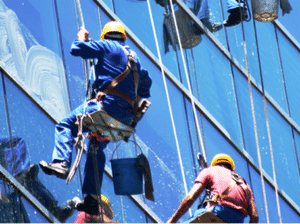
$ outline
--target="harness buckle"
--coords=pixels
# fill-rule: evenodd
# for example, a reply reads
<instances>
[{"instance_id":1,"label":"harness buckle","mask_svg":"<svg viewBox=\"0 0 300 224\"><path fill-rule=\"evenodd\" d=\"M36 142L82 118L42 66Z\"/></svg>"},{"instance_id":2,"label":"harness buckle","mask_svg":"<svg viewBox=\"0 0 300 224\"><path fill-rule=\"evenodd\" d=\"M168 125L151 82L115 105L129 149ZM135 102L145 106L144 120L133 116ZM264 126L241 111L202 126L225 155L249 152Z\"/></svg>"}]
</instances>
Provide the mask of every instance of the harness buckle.
<instances>
[{"instance_id":1,"label":"harness buckle","mask_svg":"<svg viewBox=\"0 0 300 224\"><path fill-rule=\"evenodd\" d=\"M100 91L96 93L98 94L97 95L96 98L98 102L100 101L102 97L106 95L106 93L105 92Z\"/></svg>"}]
</instances>

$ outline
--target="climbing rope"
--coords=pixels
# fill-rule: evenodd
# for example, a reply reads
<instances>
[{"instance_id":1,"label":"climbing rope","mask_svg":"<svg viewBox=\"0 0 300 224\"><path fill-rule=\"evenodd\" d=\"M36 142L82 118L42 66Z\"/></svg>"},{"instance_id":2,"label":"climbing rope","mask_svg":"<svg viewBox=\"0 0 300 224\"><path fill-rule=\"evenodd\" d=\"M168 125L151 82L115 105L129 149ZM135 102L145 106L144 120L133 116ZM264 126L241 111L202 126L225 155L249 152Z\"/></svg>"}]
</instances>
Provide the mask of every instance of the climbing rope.
<instances>
[{"instance_id":1,"label":"climbing rope","mask_svg":"<svg viewBox=\"0 0 300 224\"><path fill-rule=\"evenodd\" d=\"M178 28L175 14L173 4L171 0L169 0L174 21L176 33L178 41L179 47L181 54L182 59L185 73L188 86L189 92L190 97L193 110L194 118L196 125L198 136L199 137L202 150L202 154L206 161L207 159L204 144L198 120L197 113L195 105L194 98L190 82L190 78L187 69L187 67L185 59L183 52L180 36Z\"/></svg>"},{"instance_id":2,"label":"climbing rope","mask_svg":"<svg viewBox=\"0 0 300 224\"><path fill-rule=\"evenodd\" d=\"M96 183L97 201L101 209L100 214L100 220L103 221L103 213L102 208L103 208L102 204L101 195L100 183L98 170L97 153L97 147L95 141L97 141L93 138L91 138L90 144L89 146L90 148L92 143L93 145L93 150L91 150L93 160L94 174ZM96 73L95 72L93 64L94 66L94 64L92 60L86 60L85 67L84 65L86 84L86 95L84 104L87 106L87 97L88 97L90 93L90 89L91 75ZM78 18L77 11L79 14L82 28L83 27L85 27L84 21L80 0L74 0L75 4L77 20L78 22ZM90 74L88 79L87 77L87 69L88 65L90 69L89 75ZM79 168L80 176L81 176L80 168L79 164ZM85 113L85 108L84 110L84 115ZM82 188L84 186L81 186L81 190ZM95 79L95 74L94 77Z\"/></svg>"},{"instance_id":3,"label":"climbing rope","mask_svg":"<svg viewBox=\"0 0 300 224\"><path fill-rule=\"evenodd\" d=\"M282 219L281 214L279 199L278 188L276 177L275 167L273 151L271 138L269 122L267 108L267 104L265 95L265 91L263 81L260 63L260 56L258 48L258 46L257 45L258 58L259 66L260 70L262 87L263 97L264 107L266 122L268 138L268 140L270 151L271 160L272 164L272 168L274 184L275 193L276 197L277 209L279 218L279 222L282 223ZM248 63L246 46L244 43L245 55L246 59L246 63ZM245 37L244 33L243 20L242 22L242 26L244 42L245 42Z\"/></svg>"},{"instance_id":4,"label":"climbing rope","mask_svg":"<svg viewBox=\"0 0 300 224\"><path fill-rule=\"evenodd\" d=\"M249 89L250 93L251 105L253 120L255 132L256 143L259 162L260 173L263 191L267 222L269 223L269 218L267 202L265 188L263 175L262 170L263 170L262 165L260 151L259 147L257 130L255 117L255 113L253 99L251 84L251 79L249 69L249 64L248 60L246 44L245 37L243 21L242 17L241 19L242 30L243 36L244 48L248 79ZM271 138L269 123L267 108L265 93L263 85L263 80L260 81L262 82L263 98L264 106L266 121L268 136L270 150L272 165L273 177L274 181L274 185L276 197L277 207L280 223L282 223L280 207L279 200L278 190L276 178L275 168L273 154ZM242 13L241 6L239 6L241 16L243 16ZM258 49L257 50L259 53ZM260 64L260 59L259 62Z\"/></svg>"},{"instance_id":5,"label":"climbing rope","mask_svg":"<svg viewBox=\"0 0 300 224\"><path fill-rule=\"evenodd\" d=\"M188 193L186 180L181 156L179 144L174 120L172 110L169 94L164 70L161 56L159 46L157 35L155 29L154 21L153 19L152 12L149 0L147 0L147 1L149 12L151 23L154 35L155 42L160 64L161 72L163 80L165 90L167 99L170 116L173 130L175 140L177 151L179 158L179 162L184 185L185 192L186 196ZM192 215L191 209L190 208L189 211L191 217Z\"/></svg>"},{"instance_id":6,"label":"climbing rope","mask_svg":"<svg viewBox=\"0 0 300 224\"><path fill-rule=\"evenodd\" d=\"M100 217L100 222L103 222L103 209L101 195L100 183L98 165L97 156L98 142L96 138L94 137L93 136L90 140L89 152L91 148L92 149L90 153L92 154L93 163L94 173L96 184L97 198L98 204L99 204L101 209L100 210L100 214L99 219ZM92 148L91 146L92 144Z\"/></svg>"}]
</instances>

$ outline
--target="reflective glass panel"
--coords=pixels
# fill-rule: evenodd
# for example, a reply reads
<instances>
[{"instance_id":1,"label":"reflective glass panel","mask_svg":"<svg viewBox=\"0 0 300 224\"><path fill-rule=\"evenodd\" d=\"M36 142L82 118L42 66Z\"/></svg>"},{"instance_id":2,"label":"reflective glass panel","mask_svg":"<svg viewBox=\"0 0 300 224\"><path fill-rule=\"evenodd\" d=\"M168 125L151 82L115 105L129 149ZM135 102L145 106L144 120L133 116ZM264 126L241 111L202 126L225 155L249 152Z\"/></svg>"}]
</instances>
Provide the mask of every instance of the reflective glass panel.
<instances>
[{"instance_id":1,"label":"reflective glass panel","mask_svg":"<svg viewBox=\"0 0 300 224\"><path fill-rule=\"evenodd\" d=\"M259 146L261 160L263 161L262 165L265 171L270 175L272 175L272 169L268 138L265 115L263 99L260 93L251 85L251 90L252 94L255 113L255 119L256 127L255 129L252 113L252 108L250 99L250 91L248 86L247 79L234 67L234 75L239 105L241 119L244 136L245 146L247 151L253 159L258 168L259 164L259 159L257 149ZM258 138L258 147L256 142L255 133L257 133Z\"/></svg>"},{"instance_id":2,"label":"reflective glass panel","mask_svg":"<svg viewBox=\"0 0 300 224\"><path fill-rule=\"evenodd\" d=\"M300 54L298 50L290 43L282 33L277 30L278 41L279 45L280 53L281 58L285 84L286 86L287 95L289 106L291 116L296 123L300 124L300 122L299 93L298 88L300 84L300 63L299 65L300 58Z\"/></svg>"},{"instance_id":3,"label":"reflective glass panel","mask_svg":"<svg viewBox=\"0 0 300 224\"><path fill-rule=\"evenodd\" d=\"M242 27L241 23L237 25L226 28L227 37L229 45L228 49L232 56L236 58L239 63L247 70L247 62L249 67L249 71L251 75L256 81L257 83L261 83L260 73L258 63L258 58L257 47L254 29L253 19L249 20L251 21L244 21ZM235 1L222 0L225 19L228 19L229 14L227 11L228 9L233 7ZM251 5L249 0L249 9L251 13ZM246 44L246 53L245 50L245 46ZM235 6L238 6L237 2ZM247 12L248 16L249 14L248 10ZM246 2L248 1L243 1ZM245 36L245 41L244 39Z\"/></svg>"},{"instance_id":4,"label":"reflective glass panel","mask_svg":"<svg viewBox=\"0 0 300 224\"><path fill-rule=\"evenodd\" d=\"M199 101L205 108L223 127L229 134L232 140L241 148L243 144L241 134L241 130L239 118L234 84L229 61L225 57L207 37L203 37L202 42L196 49L194 52L194 58L197 59L195 66L195 73L190 76L194 87L193 91L195 96L198 96L199 91Z\"/></svg>"},{"instance_id":5,"label":"reflective glass panel","mask_svg":"<svg viewBox=\"0 0 300 224\"><path fill-rule=\"evenodd\" d=\"M5 0L0 2L3 20L1 23L2 27L2 37L4 45L5 51L1 51L1 57L5 65L5 68L8 72L22 87L26 89L33 98L56 119L62 119L69 111L69 105L68 94L64 64L61 57L61 53L55 8L53 2L46 2L30 1L26 0L21 2L14 2Z\"/></svg>"},{"instance_id":6,"label":"reflective glass panel","mask_svg":"<svg viewBox=\"0 0 300 224\"><path fill-rule=\"evenodd\" d=\"M300 219L300 215L297 215L293 210L282 198L283 197L279 197L280 202L280 206L281 212L282 223L298 223Z\"/></svg>"},{"instance_id":7,"label":"reflective glass panel","mask_svg":"<svg viewBox=\"0 0 300 224\"><path fill-rule=\"evenodd\" d=\"M19 182L35 197L54 215L58 217L61 210L66 204L67 200L71 199L75 196L79 196L77 190L80 186L73 184L69 185L67 189L65 180L60 179L54 176L50 176L39 170L38 164L42 159L48 162L52 162L52 157L54 130L54 123L42 110L8 79L5 79L5 83L7 90L7 95L12 133L17 144L14 148L15 152L14 157L17 167L15 174L19 175Z\"/></svg>"},{"instance_id":8,"label":"reflective glass panel","mask_svg":"<svg viewBox=\"0 0 300 224\"><path fill-rule=\"evenodd\" d=\"M239 153L232 146L220 133L206 118L202 118L203 124L204 138L208 164L210 165L211 161L216 154L221 153L225 153L227 154L234 160L236 168L236 172L240 174L247 182L249 182L249 178L248 169L247 163Z\"/></svg>"},{"instance_id":9,"label":"reflective glass panel","mask_svg":"<svg viewBox=\"0 0 300 224\"><path fill-rule=\"evenodd\" d=\"M260 57L261 63L261 69L263 80L263 84L266 92L271 95L271 96L278 104L284 111L288 113L287 108L286 94L285 92L283 78L280 63L278 48L275 32L274 26L270 23L255 22L256 26L257 34L257 38Z\"/></svg>"}]
</instances>

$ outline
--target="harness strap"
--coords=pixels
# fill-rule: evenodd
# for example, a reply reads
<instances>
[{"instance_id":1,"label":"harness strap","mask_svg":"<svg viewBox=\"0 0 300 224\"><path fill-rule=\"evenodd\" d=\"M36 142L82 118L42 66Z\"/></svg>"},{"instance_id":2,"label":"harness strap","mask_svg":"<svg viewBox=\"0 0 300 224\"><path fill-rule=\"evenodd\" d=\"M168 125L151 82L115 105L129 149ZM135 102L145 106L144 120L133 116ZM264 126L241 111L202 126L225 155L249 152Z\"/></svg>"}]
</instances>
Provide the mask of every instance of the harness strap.
<instances>
[{"instance_id":1,"label":"harness strap","mask_svg":"<svg viewBox=\"0 0 300 224\"><path fill-rule=\"evenodd\" d=\"M227 196L236 184L237 185L241 186L246 195L248 199L248 206L251 202L251 194L247 186L242 179L237 173L232 172L231 177L232 175L232 180L228 186L224 191L222 194L218 194L213 197L213 202L215 202L219 204L224 200L232 203L236 205L239 205L237 200L233 198Z\"/></svg>"},{"instance_id":2,"label":"harness strap","mask_svg":"<svg viewBox=\"0 0 300 224\"><path fill-rule=\"evenodd\" d=\"M127 77L131 70L133 72L134 80L134 87L136 95L137 96L137 92L139 79L139 76L136 64L133 55L129 53L127 49L124 46L120 45L124 50L128 56L128 61L126 69L120 74L115 78L113 80L107 87L107 88L98 92L96 92L98 102L102 97L103 96L108 94L110 95L114 95L122 98L125 100L134 108L133 113L136 115L138 111L138 101L136 96L136 100L131 99L126 93L119 91L115 89L114 88Z\"/></svg>"}]
</instances>

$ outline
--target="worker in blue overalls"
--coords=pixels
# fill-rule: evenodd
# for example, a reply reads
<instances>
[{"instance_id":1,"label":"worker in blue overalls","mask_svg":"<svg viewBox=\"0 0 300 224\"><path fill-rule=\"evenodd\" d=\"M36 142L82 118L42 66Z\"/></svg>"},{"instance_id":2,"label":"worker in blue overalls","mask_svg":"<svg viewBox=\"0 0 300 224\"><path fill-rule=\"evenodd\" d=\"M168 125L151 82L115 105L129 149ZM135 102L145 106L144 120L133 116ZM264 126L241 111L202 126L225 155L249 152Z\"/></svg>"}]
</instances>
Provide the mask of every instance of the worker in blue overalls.
<instances>
[{"instance_id":1,"label":"worker in blue overalls","mask_svg":"<svg viewBox=\"0 0 300 224\"><path fill-rule=\"evenodd\" d=\"M99 41L89 40L89 34L87 30L82 27L77 34L77 38L72 44L70 53L74 56L79 56L85 59L97 59L95 70L96 80L93 84L93 89L97 97L80 106L73 111L64 119L55 126L55 144L52 164L41 160L40 166L45 173L50 175L54 175L65 180L69 174L72 157L73 140L77 135L79 127L75 124L76 120L76 115L90 113L100 109L104 110L111 116L125 124L130 124L134 116L133 111L135 110L135 106L141 99L150 97L150 89L152 81L148 74L147 70L143 69L140 60L135 52L125 45L126 35L125 30L122 24L116 21L111 21L105 25ZM92 159L92 155L88 152L85 167L83 188L82 191L86 196L82 204L77 209L91 214L97 214L99 210L99 206L96 199L96 186L94 178L94 171ZM99 148L97 152L98 171L100 180L100 187L101 187L105 163L105 155L103 150L110 141L99 142ZM129 72L125 79L113 88L114 91L109 91L112 81L121 74L128 71ZM129 55L135 62L136 70L128 68ZM136 71L138 75L137 81L135 75Z\"/></svg>"},{"instance_id":2,"label":"worker in blue overalls","mask_svg":"<svg viewBox=\"0 0 300 224\"><path fill-rule=\"evenodd\" d=\"M197 16L201 21L210 31L211 32L215 32L221 29L222 27L221 23L210 23L209 19L210 15L208 3L208 0L194 0L190 1L187 1L186 4ZM229 26L233 26L238 24L243 20L247 19L247 13L244 9L244 0L227 0L226 6L227 8L227 12L230 13L228 19L223 22L224 26L229 27ZM241 10L240 11L240 7L243 9Z\"/></svg>"}]
</instances>

